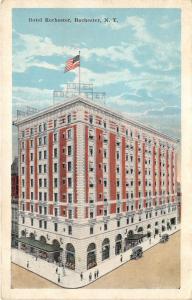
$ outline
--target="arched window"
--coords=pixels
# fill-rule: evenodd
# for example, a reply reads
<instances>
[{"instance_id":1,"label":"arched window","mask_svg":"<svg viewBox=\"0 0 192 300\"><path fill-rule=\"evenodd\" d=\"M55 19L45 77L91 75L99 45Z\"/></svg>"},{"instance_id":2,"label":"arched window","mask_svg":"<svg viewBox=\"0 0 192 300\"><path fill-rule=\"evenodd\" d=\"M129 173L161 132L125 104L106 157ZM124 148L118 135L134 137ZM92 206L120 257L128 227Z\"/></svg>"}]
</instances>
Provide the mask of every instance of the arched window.
<instances>
[{"instance_id":1,"label":"arched window","mask_svg":"<svg viewBox=\"0 0 192 300\"><path fill-rule=\"evenodd\" d=\"M148 224L147 227L147 229L151 228L151 224Z\"/></svg>"},{"instance_id":2,"label":"arched window","mask_svg":"<svg viewBox=\"0 0 192 300\"><path fill-rule=\"evenodd\" d=\"M133 231L134 230L129 230L128 235L128 236L132 236L134 234Z\"/></svg>"},{"instance_id":3,"label":"arched window","mask_svg":"<svg viewBox=\"0 0 192 300\"><path fill-rule=\"evenodd\" d=\"M46 238L44 236L40 236L40 240L42 243L46 243Z\"/></svg>"},{"instance_id":4,"label":"arched window","mask_svg":"<svg viewBox=\"0 0 192 300\"><path fill-rule=\"evenodd\" d=\"M108 238L105 238L102 243L102 261L108 258L109 258L110 254L109 255L110 251L110 242Z\"/></svg>"},{"instance_id":5,"label":"arched window","mask_svg":"<svg viewBox=\"0 0 192 300\"><path fill-rule=\"evenodd\" d=\"M30 239L35 240L35 236L34 233L30 233Z\"/></svg>"},{"instance_id":6,"label":"arched window","mask_svg":"<svg viewBox=\"0 0 192 300\"><path fill-rule=\"evenodd\" d=\"M22 230L21 232L21 236L24 237L26 236L26 234L25 230Z\"/></svg>"},{"instance_id":7,"label":"arched window","mask_svg":"<svg viewBox=\"0 0 192 300\"><path fill-rule=\"evenodd\" d=\"M87 249L87 269L90 269L97 265L96 260L96 247L95 243L91 243L91 245L90 243Z\"/></svg>"},{"instance_id":8,"label":"arched window","mask_svg":"<svg viewBox=\"0 0 192 300\"><path fill-rule=\"evenodd\" d=\"M143 232L143 227L139 227L138 230L138 232Z\"/></svg>"},{"instance_id":9,"label":"arched window","mask_svg":"<svg viewBox=\"0 0 192 300\"><path fill-rule=\"evenodd\" d=\"M66 246L66 262L65 266L73 270L75 270L75 250L74 246L70 243L69 242Z\"/></svg>"}]
</instances>

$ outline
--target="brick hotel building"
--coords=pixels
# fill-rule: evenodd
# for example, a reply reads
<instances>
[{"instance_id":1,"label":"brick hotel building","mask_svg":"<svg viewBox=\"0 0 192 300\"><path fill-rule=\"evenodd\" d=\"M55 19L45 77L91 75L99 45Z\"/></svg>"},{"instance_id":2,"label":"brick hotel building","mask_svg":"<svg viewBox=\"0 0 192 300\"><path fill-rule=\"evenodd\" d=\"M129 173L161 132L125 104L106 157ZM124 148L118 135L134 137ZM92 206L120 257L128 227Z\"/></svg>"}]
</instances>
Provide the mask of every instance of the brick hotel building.
<instances>
[{"instance_id":1,"label":"brick hotel building","mask_svg":"<svg viewBox=\"0 0 192 300\"><path fill-rule=\"evenodd\" d=\"M32 115L16 121L14 125L18 126L19 164L19 249L51 262L62 262L66 268L81 272L100 264L107 259L111 259L151 236L159 235L177 225L177 140L144 125L127 119L123 115L83 97L79 96L36 113Z\"/></svg>"}]
</instances>

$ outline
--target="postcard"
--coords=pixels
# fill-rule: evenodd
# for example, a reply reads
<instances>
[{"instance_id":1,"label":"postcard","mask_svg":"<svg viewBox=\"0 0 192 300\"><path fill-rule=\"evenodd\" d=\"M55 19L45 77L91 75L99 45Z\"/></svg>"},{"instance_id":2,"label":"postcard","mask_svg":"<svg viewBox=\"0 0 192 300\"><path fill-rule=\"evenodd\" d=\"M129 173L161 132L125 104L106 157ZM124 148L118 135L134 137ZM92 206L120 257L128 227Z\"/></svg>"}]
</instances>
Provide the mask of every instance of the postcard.
<instances>
[{"instance_id":1,"label":"postcard","mask_svg":"<svg viewBox=\"0 0 192 300\"><path fill-rule=\"evenodd\" d=\"M190 1L92 1L34 1L30 3L23 1L5 1L1 4L2 26L2 87L3 97L1 113L2 150L2 167L1 171L2 193L2 299L190 299L192 278L191 247L191 219L192 207L190 198L191 180L191 143L190 139L191 121L191 21L192 9Z\"/></svg>"}]
</instances>

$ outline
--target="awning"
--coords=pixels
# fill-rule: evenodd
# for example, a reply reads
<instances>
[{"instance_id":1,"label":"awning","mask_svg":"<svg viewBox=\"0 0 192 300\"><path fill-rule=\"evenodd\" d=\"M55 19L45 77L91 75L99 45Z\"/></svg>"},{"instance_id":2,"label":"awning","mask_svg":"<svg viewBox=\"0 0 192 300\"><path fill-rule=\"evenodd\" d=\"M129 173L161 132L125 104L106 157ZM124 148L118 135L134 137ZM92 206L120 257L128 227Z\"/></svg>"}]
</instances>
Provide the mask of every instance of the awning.
<instances>
[{"instance_id":1,"label":"awning","mask_svg":"<svg viewBox=\"0 0 192 300\"><path fill-rule=\"evenodd\" d=\"M131 235L128 235L127 237L128 241L136 241L141 239L147 235L144 234L135 234Z\"/></svg>"},{"instance_id":2,"label":"awning","mask_svg":"<svg viewBox=\"0 0 192 300\"><path fill-rule=\"evenodd\" d=\"M24 244L30 245L30 246L41 250L47 252L59 252L64 250L58 246L54 244L50 244L44 243L38 240L36 240L26 237L20 237L22 238L17 238L18 241Z\"/></svg>"}]
</instances>

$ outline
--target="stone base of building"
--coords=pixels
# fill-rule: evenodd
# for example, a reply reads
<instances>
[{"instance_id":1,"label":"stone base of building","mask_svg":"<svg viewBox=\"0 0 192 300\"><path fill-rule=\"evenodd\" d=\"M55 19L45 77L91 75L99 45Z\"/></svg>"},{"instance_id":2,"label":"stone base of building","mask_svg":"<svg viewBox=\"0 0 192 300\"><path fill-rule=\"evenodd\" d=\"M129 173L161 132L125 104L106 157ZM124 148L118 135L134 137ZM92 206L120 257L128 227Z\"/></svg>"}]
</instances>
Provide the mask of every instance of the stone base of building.
<instances>
[{"instance_id":1,"label":"stone base of building","mask_svg":"<svg viewBox=\"0 0 192 300\"><path fill-rule=\"evenodd\" d=\"M126 252L122 252L110 259L107 259L98 265L82 273L78 273L74 271L59 265L55 263L50 263L40 258L37 258L19 249L12 249L12 262L32 272L37 274L42 277L47 279L64 288L79 288L87 285L117 268L123 264L130 260L130 256L132 252L132 249L127 250ZM139 244L145 251L159 243L160 239L160 236L153 236ZM163 232L171 235L180 230L179 224L167 232Z\"/></svg>"}]
</instances>

